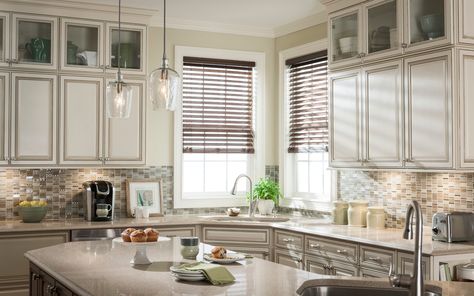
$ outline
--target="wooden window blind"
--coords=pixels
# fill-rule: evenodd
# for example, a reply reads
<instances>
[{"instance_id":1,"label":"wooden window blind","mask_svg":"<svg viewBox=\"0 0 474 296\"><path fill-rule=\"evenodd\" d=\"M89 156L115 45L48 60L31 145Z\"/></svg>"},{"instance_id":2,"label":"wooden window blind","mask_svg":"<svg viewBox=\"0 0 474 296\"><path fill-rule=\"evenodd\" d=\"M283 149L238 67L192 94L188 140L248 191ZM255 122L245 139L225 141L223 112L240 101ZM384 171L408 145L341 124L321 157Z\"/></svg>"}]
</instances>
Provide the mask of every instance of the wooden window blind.
<instances>
[{"instance_id":1,"label":"wooden window blind","mask_svg":"<svg viewBox=\"0 0 474 296\"><path fill-rule=\"evenodd\" d=\"M253 112L254 82L253 76L254 62L188 57L184 57L183 64L183 103L182 108L183 130L183 153L254 153Z\"/></svg>"},{"instance_id":2,"label":"wooden window blind","mask_svg":"<svg viewBox=\"0 0 474 296\"><path fill-rule=\"evenodd\" d=\"M327 151L328 139L328 99L327 76L327 50L287 60L286 63L288 73L289 89L289 142L288 153L308 152Z\"/></svg>"}]
</instances>

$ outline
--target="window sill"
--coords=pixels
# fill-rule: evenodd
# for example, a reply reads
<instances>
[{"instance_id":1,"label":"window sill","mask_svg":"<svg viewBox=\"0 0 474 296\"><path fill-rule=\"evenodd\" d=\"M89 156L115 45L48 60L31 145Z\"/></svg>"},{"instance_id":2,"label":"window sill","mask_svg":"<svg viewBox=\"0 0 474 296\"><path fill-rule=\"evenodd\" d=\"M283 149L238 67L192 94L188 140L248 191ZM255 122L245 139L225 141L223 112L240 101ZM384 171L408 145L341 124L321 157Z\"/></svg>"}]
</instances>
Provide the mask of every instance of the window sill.
<instances>
[{"instance_id":1,"label":"window sill","mask_svg":"<svg viewBox=\"0 0 474 296\"><path fill-rule=\"evenodd\" d=\"M187 208L206 208L229 207L240 207L247 206L247 200L243 197L239 197L219 196L215 195L211 197L207 195L200 196L184 197L180 199L174 199L174 208L178 209Z\"/></svg>"},{"instance_id":2,"label":"window sill","mask_svg":"<svg viewBox=\"0 0 474 296\"><path fill-rule=\"evenodd\" d=\"M286 198L280 200L280 206L283 207L295 209L311 210L316 211L327 212L331 212L332 208L332 203L328 201L320 201L310 200L306 198L296 197L284 197Z\"/></svg>"}]
</instances>

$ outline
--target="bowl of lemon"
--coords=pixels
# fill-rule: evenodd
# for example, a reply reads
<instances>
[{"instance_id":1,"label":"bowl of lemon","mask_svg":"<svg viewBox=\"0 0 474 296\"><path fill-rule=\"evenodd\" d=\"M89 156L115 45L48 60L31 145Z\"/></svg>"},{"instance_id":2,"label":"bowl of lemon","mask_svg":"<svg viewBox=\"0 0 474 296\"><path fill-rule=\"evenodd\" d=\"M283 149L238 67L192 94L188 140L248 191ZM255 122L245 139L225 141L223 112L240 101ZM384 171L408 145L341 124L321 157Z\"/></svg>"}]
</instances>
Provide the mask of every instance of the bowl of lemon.
<instances>
[{"instance_id":1,"label":"bowl of lemon","mask_svg":"<svg viewBox=\"0 0 474 296\"><path fill-rule=\"evenodd\" d=\"M23 222L28 223L36 223L41 222L42 219L46 216L47 210L47 203L44 201L38 201L34 200L32 201L23 201L19 203L18 208L18 212Z\"/></svg>"}]
</instances>

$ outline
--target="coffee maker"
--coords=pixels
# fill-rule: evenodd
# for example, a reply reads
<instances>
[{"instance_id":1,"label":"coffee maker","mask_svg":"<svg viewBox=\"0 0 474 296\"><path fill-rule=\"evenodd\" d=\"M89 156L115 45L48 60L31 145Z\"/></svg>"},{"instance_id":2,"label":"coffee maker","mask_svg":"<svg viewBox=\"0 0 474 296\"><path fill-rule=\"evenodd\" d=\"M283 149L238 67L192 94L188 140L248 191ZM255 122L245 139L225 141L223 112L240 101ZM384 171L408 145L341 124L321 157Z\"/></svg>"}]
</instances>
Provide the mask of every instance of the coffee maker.
<instances>
[{"instance_id":1,"label":"coffee maker","mask_svg":"<svg viewBox=\"0 0 474 296\"><path fill-rule=\"evenodd\" d=\"M109 221L113 219L114 209L114 200L115 190L111 182L105 181L88 181L83 184L83 200L84 216L85 220L92 221Z\"/></svg>"}]
</instances>

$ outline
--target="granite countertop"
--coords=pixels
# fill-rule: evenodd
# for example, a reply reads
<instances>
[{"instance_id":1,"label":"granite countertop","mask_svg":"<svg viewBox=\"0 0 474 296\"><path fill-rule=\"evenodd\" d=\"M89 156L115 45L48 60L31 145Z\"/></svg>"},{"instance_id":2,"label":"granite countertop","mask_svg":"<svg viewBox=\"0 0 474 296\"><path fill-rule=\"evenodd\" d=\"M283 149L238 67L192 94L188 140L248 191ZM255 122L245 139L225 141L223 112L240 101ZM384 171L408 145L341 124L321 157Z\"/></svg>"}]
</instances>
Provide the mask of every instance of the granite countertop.
<instances>
[{"instance_id":1,"label":"granite countertop","mask_svg":"<svg viewBox=\"0 0 474 296\"><path fill-rule=\"evenodd\" d=\"M153 217L146 219L123 218L118 220L106 222L92 222L76 219L65 221L46 221L39 223L24 223L20 221L0 222L0 233L65 230L81 229L119 228L157 226L162 227L178 227L188 225L200 225L260 227L271 227L275 229L294 231L331 238L389 248L410 252L414 251L414 241L402 239L402 229L371 229L331 224L327 219L304 217L287 216L290 220L286 222L271 222L227 221L215 220L216 216L202 216L192 215L180 216ZM430 227L424 227L423 254L435 256L461 254L474 253L474 242L464 243L446 243L431 240L431 231Z\"/></svg>"},{"instance_id":2,"label":"granite countertop","mask_svg":"<svg viewBox=\"0 0 474 296\"><path fill-rule=\"evenodd\" d=\"M152 264L133 268L129 263L135 252L135 247L116 244L111 241L77 242L62 244L30 251L25 254L27 259L55 278L79 296L138 295L254 295L262 296L287 295L295 295L296 290L307 280L318 280L320 284L341 284L346 282L363 281L371 285L381 283L387 286L387 279L373 280L327 276L320 275L288 267L256 258L246 260L226 266L236 279L235 283L223 286L213 286L206 282L183 282L174 280L169 271L170 266L184 261L180 254L180 246L178 237L171 240L160 243L156 246L149 247L147 252ZM443 296L465 296L472 295L473 283L445 282L429 282L429 284L440 286L443 290ZM211 250L209 245L201 244L197 260L202 260L202 254Z\"/></svg>"}]
</instances>

